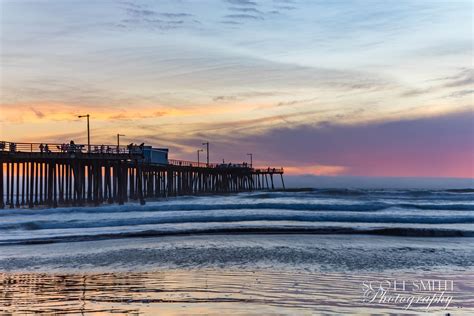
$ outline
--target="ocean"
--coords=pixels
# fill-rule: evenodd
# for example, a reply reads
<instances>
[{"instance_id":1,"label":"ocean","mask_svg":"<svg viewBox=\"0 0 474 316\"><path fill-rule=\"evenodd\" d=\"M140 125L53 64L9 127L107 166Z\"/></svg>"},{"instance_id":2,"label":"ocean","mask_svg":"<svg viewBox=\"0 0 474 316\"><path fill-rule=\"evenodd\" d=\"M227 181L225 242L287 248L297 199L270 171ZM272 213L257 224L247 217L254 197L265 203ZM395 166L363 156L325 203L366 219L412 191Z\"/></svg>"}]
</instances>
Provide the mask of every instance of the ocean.
<instances>
[{"instance_id":1,"label":"ocean","mask_svg":"<svg viewBox=\"0 0 474 316\"><path fill-rule=\"evenodd\" d=\"M7 312L49 311L108 312L154 314L158 310L170 315L179 315L201 310L203 314L218 314L222 310L240 315L265 310L264 314L311 314L323 311L327 314L356 313L390 314L402 310L408 314L430 313L434 310L407 309L395 304L369 304L361 301L363 280L431 278L456 280L453 308L457 315L474 311L474 190L312 189L294 189L285 191L255 192L214 196L192 196L149 201L143 206L133 203L87 207L28 209L4 209L0 212L0 277L3 281L3 303ZM445 311L440 305L431 307L438 311ZM66 297L61 289L70 291ZM17 287L5 286L13 282ZM89 298L80 297L81 292Z\"/></svg>"}]
</instances>

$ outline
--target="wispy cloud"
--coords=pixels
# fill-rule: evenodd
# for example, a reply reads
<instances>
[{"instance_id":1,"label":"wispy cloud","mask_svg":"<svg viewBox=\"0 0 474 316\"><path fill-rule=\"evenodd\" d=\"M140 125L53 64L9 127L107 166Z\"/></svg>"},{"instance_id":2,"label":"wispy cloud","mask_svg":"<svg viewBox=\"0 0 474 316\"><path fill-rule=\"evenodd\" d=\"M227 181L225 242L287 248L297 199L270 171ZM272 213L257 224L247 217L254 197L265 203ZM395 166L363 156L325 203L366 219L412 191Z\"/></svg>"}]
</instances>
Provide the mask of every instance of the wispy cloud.
<instances>
[{"instance_id":1,"label":"wispy cloud","mask_svg":"<svg viewBox=\"0 0 474 316\"><path fill-rule=\"evenodd\" d=\"M31 111L33 111L33 112L36 116L36 117L40 119L44 117L45 115L44 113L39 110L35 109L34 107L30 107Z\"/></svg>"},{"instance_id":2,"label":"wispy cloud","mask_svg":"<svg viewBox=\"0 0 474 316\"><path fill-rule=\"evenodd\" d=\"M193 14L186 12L164 12L160 10L151 8L147 6L135 3L123 2L121 4L125 5L124 9L127 17L122 19L118 23L114 24L119 28L132 29L139 27L151 30L169 30L178 28L187 25L189 26L200 23L197 19L195 19Z\"/></svg>"},{"instance_id":3,"label":"wispy cloud","mask_svg":"<svg viewBox=\"0 0 474 316\"><path fill-rule=\"evenodd\" d=\"M249 0L226 0L226 2L227 2L234 5L249 6L256 6L257 4L256 2Z\"/></svg>"},{"instance_id":4,"label":"wispy cloud","mask_svg":"<svg viewBox=\"0 0 474 316\"><path fill-rule=\"evenodd\" d=\"M241 12L245 13L250 14L260 15L264 13L263 12L255 8L241 7L230 7L229 10L234 11Z\"/></svg>"},{"instance_id":5,"label":"wispy cloud","mask_svg":"<svg viewBox=\"0 0 474 316\"><path fill-rule=\"evenodd\" d=\"M400 95L403 97L415 97L423 95L431 94L448 90L452 88L461 88L467 86L474 86L474 69L467 68L459 71L452 75L433 79L429 80L429 82L436 82L436 84L423 88L410 89L405 91ZM473 90L463 89L465 90L451 92L450 94L443 96L446 97L450 97L457 98L465 96L469 94Z\"/></svg>"},{"instance_id":6,"label":"wispy cloud","mask_svg":"<svg viewBox=\"0 0 474 316\"><path fill-rule=\"evenodd\" d=\"M447 98L461 98L463 97L474 93L474 90L470 89L472 90L461 90L453 92L445 96Z\"/></svg>"},{"instance_id":7,"label":"wispy cloud","mask_svg":"<svg viewBox=\"0 0 474 316\"><path fill-rule=\"evenodd\" d=\"M469 68L471 69L464 69L462 70L458 73L452 76L441 79L444 81L448 81L444 84L444 87L460 87L468 85L472 86L473 84L474 86L474 68Z\"/></svg>"},{"instance_id":8,"label":"wispy cloud","mask_svg":"<svg viewBox=\"0 0 474 316\"><path fill-rule=\"evenodd\" d=\"M255 15L247 14L231 14L224 16L224 18L242 20L263 20L263 17Z\"/></svg>"}]
</instances>

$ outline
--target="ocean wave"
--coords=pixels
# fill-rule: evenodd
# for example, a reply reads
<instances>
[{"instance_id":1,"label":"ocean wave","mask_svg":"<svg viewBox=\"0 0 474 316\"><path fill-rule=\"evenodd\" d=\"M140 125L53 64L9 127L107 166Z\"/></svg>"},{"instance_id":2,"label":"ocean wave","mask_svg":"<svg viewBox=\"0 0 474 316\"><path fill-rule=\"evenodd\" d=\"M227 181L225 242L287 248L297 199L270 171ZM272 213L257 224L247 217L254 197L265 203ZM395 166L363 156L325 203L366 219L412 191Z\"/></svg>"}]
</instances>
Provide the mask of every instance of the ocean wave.
<instances>
[{"instance_id":1,"label":"ocean wave","mask_svg":"<svg viewBox=\"0 0 474 316\"><path fill-rule=\"evenodd\" d=\"M143 225L147 225L197 223L227 223L260 221L277 222L287 221L288 222L306 222L310 223L327 222L354 223L418 224L467 224L474 223L474 215L461 215L451 216L429 215L407 215L401 216L397 214L387 214L367 215L343 213L316 213L304 212L296 213L292 212L278 213L272 213L272 209L267 212L253 214L248 212L244 214L214 213L204 213L194 212L190 214L183 213L173 214L157 214L156 216L144 217L127 217L119 219L112 218L104 219L42 220L0 224L0 230L25 230L85 228L112 227L124 226L129 227Z\"/></svg>"},{"instance_id":2,"label":"ocean wave","mask_svg":"<svg viewBox=\"0 0 474 316\"><path fill-rule=\"evenodd\" d=\"M392 236L415 237L474 237L474 231L470 231L457 229L416 228L398 227L376 228L327 227L291 227L287 226L273 227L261 226L263 227L225 227L198 229L176 230L147 230L130 232L110 233L96 234L92 235L82 234L63 236L41 237L25 239L12 239L0 241L0 246L15 245L23 245L74 242L104 240L109 239L137 238L158 237L175 236L198 235L216 235L223 234L227 235L234 234L240 235L251 234L310 234L333 235L377 235Z\"/></svg>"},{"instance_id":3,"label":"ocean wave","mask_svg":"<svg viewBox=\"0 0 474 316\"><path fill-rule=\"evenodd\" d=\"M457 193L474 193L474 188L465 188L463 189L451 189L445 190L446 192Z\"/></svg>"},{"instance_id":4,"label":"ocean wave","mask_svg":"<svg viewBox=\"0 0 474 316\"><path fill-rule=\"evenodd\" d=\"M418 198L434 199L438 200L447 199L447 200L454 199L463 199L470 198L474 192L474 189L447 189L433 190L411 189L360 189L329 188L325 189L316 189L304 191L310 195L321 196L352 197L393 197L407 199Z\"/></svg>"},{"instance_id":5,"label":"ocean wave","mask_svg":"<svg viewBox=\"0 0 474 316\"><path fill-rule=\"evenodd\" d=\"M470 236L474 233L470 227L474 222L474 200L470 191L452 192L445 190L376 190L342 189L306 189L292 192L282 191L256 192L215 196L195 196L147 201L146 206L131 202L124 205L111 205L32 209L3 209L0 213L0 238L3 242L38 243L100 238L120 238L156 236L175 234L181 235L190 234L221 233L241 234L256 233L268 234L275 233L306 234L384 234L396 236L435 236L439 237Z\"/></svg>"},{"instance_id":6,"label":"ocean wave","mask_svg":"<svg viewBox=\"0 0 474 316\"><path fill-rule=\"evenodd\" d=\"M241 203L200 203L172 204L152 202L147 205L142 206L134 203L130 203L122 206L77 207L35 210L23 209L4 210L0 213L0 217L16 215L39 215L78 213L109 213L146 212L188 211L211 210L239 210L250 209L259 210L263 209L286 210L317 211L337 211L360 212L373 212L395 208L401 209L438 210L467 211L474 211L474 203L447 203L443 204L435 203L393 203L381 202L359 203L336 204L332 203L293 203L271 202Z\"/></svg>"}]
</instances>

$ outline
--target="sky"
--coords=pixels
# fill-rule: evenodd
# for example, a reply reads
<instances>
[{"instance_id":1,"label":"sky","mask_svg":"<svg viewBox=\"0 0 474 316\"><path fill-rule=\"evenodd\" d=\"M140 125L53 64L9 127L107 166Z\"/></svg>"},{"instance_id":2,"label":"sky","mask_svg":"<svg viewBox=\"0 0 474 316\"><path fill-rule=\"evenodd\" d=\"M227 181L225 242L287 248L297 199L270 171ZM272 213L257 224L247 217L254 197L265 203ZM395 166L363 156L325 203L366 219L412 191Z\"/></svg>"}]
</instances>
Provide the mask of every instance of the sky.
<instances>
[{"instance_id":1,"label":"sky","mask_svg":"<svg viewBox=\"0 0 474 316\"><path fill-rule=\"evenodd\" d=\"M287 174L297 175L474 178L473 29L473 1L414 1L222 0L145 0L141 1L83 0L0 0L0 140L21 142L86 142L86 123L76 115L91 114L91 143L96 144L114 144L117 133L125 134L123 143L144 143L170 148L170 156L177 159L196 160L196 151L204 141L209 141L211 160L239 163L248 160L247 153L253 153L254 165L284 167Z\"/></svg>"}]
</instances>

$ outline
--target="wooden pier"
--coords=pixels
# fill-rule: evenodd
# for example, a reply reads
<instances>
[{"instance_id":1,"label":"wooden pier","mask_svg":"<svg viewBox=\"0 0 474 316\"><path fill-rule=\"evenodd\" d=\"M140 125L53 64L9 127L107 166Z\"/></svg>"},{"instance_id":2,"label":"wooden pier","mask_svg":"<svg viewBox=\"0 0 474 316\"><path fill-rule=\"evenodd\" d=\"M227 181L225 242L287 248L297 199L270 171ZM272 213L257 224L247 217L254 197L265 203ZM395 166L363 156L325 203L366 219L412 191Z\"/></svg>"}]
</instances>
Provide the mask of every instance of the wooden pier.
<instances>
[{"instance_id":1,"label":"wooden pier","mask_svg":"<svg viewBox=\"0 0 474 316\"><path fill-rule=\"evenodd\" d=\"M16 143L0 141L0 208L46 206L50 207L96 205L103 203L114 203L123 204L128 201L137 201L143 205L147 199L186 195L217 194L261 190L272 190L276 188L275 176L280 176L281 185L284 190L283 168L253 168L246 164L209 164L178 160L168 160L168 164L156 164L148 163L140 149L122 146L102 145L98 146L92 145L90 151L83 145L78 145L27 143Z\"/></svg>"}]
</instances>

